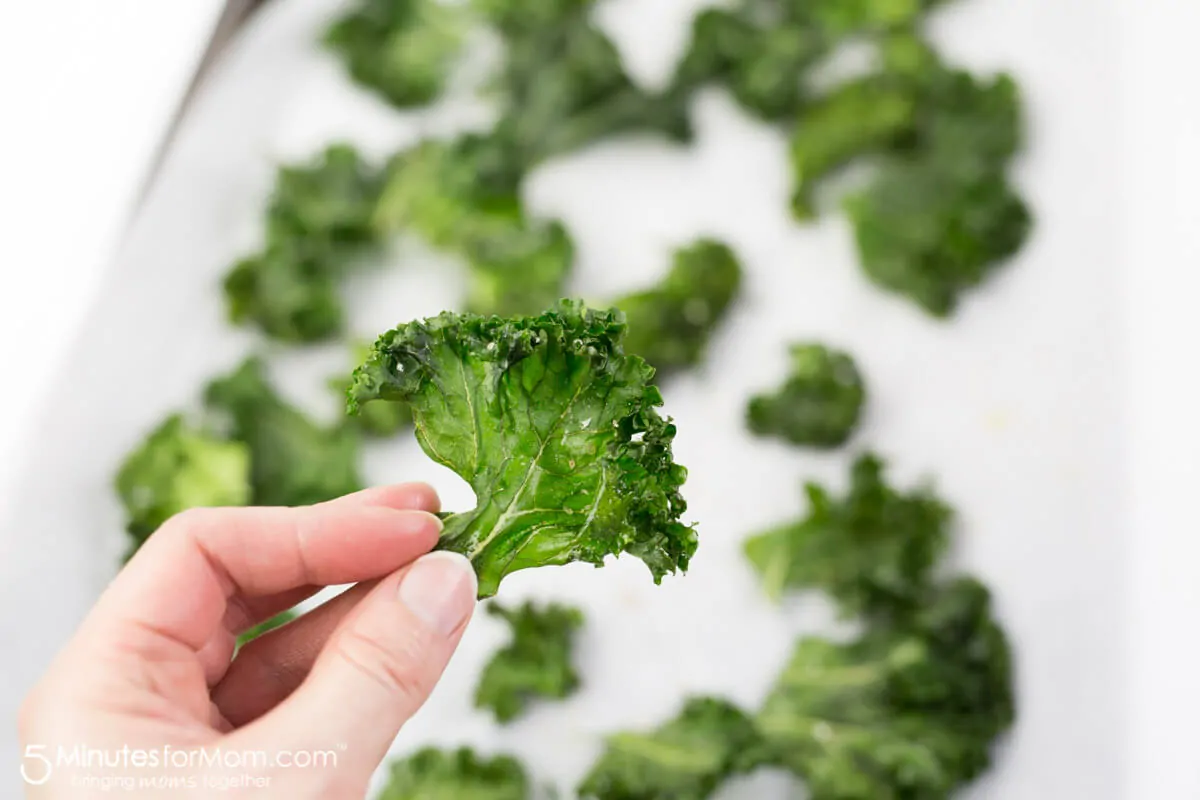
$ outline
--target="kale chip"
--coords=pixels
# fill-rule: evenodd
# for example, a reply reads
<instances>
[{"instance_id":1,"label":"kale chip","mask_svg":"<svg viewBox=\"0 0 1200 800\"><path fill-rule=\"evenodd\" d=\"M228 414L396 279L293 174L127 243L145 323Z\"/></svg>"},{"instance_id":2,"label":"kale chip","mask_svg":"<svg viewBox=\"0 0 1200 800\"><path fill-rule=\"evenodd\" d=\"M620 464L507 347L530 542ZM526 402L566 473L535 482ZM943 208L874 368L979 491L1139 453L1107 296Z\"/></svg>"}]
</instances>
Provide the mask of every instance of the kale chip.
<instances>
[{"instance_id":1,"label":"kale chip","mask_svg":"<svg viewBox=\"0 0 1200 800\"><path fill-rule=\"evenodd\" d=\"M132 541L127 557L132 555L166 520L180 512L194 507L241 506L249 503L251 496L251 464L249 448L241 442L225 440L189 426L180 415L172 415L154 430L124 461L116 477L116 488L127 515L127 531Z\"/></svg>"},{"instance_id":2,"label":"kale chip","mask_svg":"<svg viewBox=\"0 0 1200 800\"><path fill-rule=\"evenodd\" d=\"M477 507L447 517L440 547L468 555L476 567L481 598L493 595L505 575L521 569L580 561L601 565L606 556L628 551L645 562L657 582L670 571L685 570L698 542L693 529L679 521L687 506L679 492L687 471L671 457L675 426L658 416L661 394L650 382L654 371L642 359L625 354L620 343L626 330L618 312L590 310L575 302L563 301L557 309L532 317L503 318L449 313L405 324L379 338L367 362L355 372L349 409L378 398L403 400L412 408L418 441L429 456L466 479L476 493Z\"/></svg>"},{"instance_id":3,"label":"kale chip","mask_svg":"<svg viewBox=\"0 0 1200 800\"><path fill-rule=\"evenodd\" d=\"M396 401L391 402L379 400L364 403L356 416L349 418L350 422L355 422L365 435L374 438L389 438L412 426L412 416L411 411L406 404ZM348 394L352 381L349 373L341 373L329 379L328 384L331 390L344 402ZM355 366L364 362L371 352L371 344L367 342L356 342L353 347L353 361Z\"/></svg>"},{"instance_id":4,"label":"kale chip","mask_svg":"<svg viewBox=\"0 0 1200 800\"><path fill-rule=\"evenodd\" d=\"M461 49L468 22L461 8L435 0L360 0L354 8L334 22L323 37L326 46L341 57L353 79L399 108L422 106L434 101L442 92Z\"/></svg>"},{"instance_id":5,"label":"kale chip","mask_svg":"<svg viewBox=\"0 0 1200 800\"><path fill-rule=\"evenodd\" d=\"M519 176L511 170L511 158L493 137L469 135L450 142L428 141L395 157L388 168L386 185L374 220L381 231L412 231L435 247L460 255L468 264L467 310L484 315L534 314L552 307L558 301L574 260L574 247L566 231L559 222L529 219L518 195Z\"/></svg>"},{"instance_id":6,"label":"kale chip","mask_svg":"<svg viewBox=\"0 0 1200 800\"><path fill-rule=\"evenodd\" d=\"M806 487L810 507L807 516L749 539L745 545L746 554L772 597L778 597L787 589L819 589L834 597L845 616L863 615L889 617L915 606L925 594L935 565L947 548L952 511L926 487L903 495L884 482L884 463L872 454L861 455L852 466L850 490L843 499L834 499L825 488L810 482Z\"/></svg>"},{"instance_id":7,"label":"kale chip","mask_svg":"<svg viewBox=\"0 0 1200 800\"><path fill-rule=\"evenodd\" d=\"M579 787L579 795L586 800L704 800L729 777L752 765L746 760L760 751L759 738L752 718L723 699L695 698L688 701L678 717L654 731L643 733L619 733L608 738L606 750Z\"/></svg>"},{"instance_id":8,"label":"kale chip","mask_svg":"<svg viewBox=\"0 0 1200 800\"><path fill-rule=\"evenodd\" d=\"M255 505L280 506L301 506L322 502L362 489L358 468L360 438L355 426L342 424L331 427L320 426L281 398L268 382L262 361L252 356L231 374L210 383L205 392L205 403L233 439L244 443L249 448L252 501Z\"/></svg>"},{"instance_id":9,"label":"kale chip","mask_svg":"<svg viewBox=\"0 0 1200 800\"><path fill-rule=\"evenodd\" d=\"M854 361L847 353L813 343L793 345L790 350L791 372L785 383L774 393L757 395L750 400L747 410L747 423L752 432L761 436L776 436L794 444L825 448L838 447L846 442L858 424L865 399L864 381Z\"/></svg>"},{"instance_id":10,"label":"kale chip","mask_svg":"<svg viewBox=\"0 0 1200 800\"><path fill-rule=\"evenodd\" d=\"M629 331L625 341L625 350L643 357L661 373L696 365L701 360L713 331L723 319L738 293L741 281L741 268L735 255L725 244L708 239L703 239L675 253L672 269L658 286L619 299L613 304L625 313Z\"/></svg>"},{"instance_id":11,"label":"kale chip","mask_svg":"<svg viewBox=\"0 0 1200 800\"><path fill-rule=\"evenodd\" d=\"M451 752L428 748L391 764L391 779L376 800L529 800L531 789L525 770L516 760L506 755L485 759L466 747Z\"/></svg>"},{"instance_id":12,"label":"kale chip","mask_svg":"<svg viewBox=\"0 0 1200 800\"><path fill-rule=\"evenodd\" d=\"M691 134L685 105L673 95L657 95L638 88L626 73L616 46L589 18L593 2L529 0L486 0L477 4L486 21L501 33L507 47L504 60L489 90L504 110L494 134L505 142L522 175L550 158L573 151L607 137L636 132L658 133L674 140L686 140Z\"/></svg>"},{"instance_id":13,"label":"kale chip","mask_svg":"<svg viewBox=\"0 0 1200 800\"><path fill-rule=\"evenodd\" d=\"M475 695L475 707L490 709L500 723L508 723L524 713L531 702L537 698L565 699L578 689L580 681L572 662L572 653L575 635L584 622L583 614L577 609L554 604L541 607L529 602L516 609L510 609L493 602L488 607L487 612L506 621L512 630L512 641L493 656L485 668Z\"/></svg>"},{"instance_id":14,"label":"kale chip","mask_svg":"<svg viewBox=\"0 0 1200 800\"><path fill-rule=\"evenodd\" d=\"M338 291L339 281L349 270L355 253L379 241L373 218L382 184L379 172L366 164L351 146L332 145L309 165L282 167L267 212L266 244L263 250L238 262L225 278L224 285L229 317L235 324L252 323L273 339L298 343L324 340L337 334L343 326L344 314Z\"/></svg>"},{"instance_id":15,"label":"kale chip","mask_svg":"<svg viewBox=\"0 0 1200 800\"><path fill-rule=\"evenodd\" d=\"M916 612L897 624L871 627L859 640L843 645L816 638L803 639L754 722L762 741L758 748L764 763L781 765L803 778L812 800L943 800L988 768L993 740L1012 725L1015 712L1011 654L1005 634L993 619L988 589L968 577L944 587L928 590Z\"/></svg>"}]
</instances>

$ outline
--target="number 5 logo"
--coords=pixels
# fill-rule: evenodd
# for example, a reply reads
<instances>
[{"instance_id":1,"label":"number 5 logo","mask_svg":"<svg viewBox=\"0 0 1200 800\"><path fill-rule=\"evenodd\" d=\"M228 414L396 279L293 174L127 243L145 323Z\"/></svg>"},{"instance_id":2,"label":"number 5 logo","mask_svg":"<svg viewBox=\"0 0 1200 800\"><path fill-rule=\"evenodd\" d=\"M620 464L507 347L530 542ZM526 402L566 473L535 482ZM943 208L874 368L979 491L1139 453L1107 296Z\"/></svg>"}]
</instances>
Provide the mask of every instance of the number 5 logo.
<instances>
[{"instance_id":1,"label":"number 5 logo","mask_svg":"<svg viewBox=\"0 0 1200 800\"><path fill-rule=\"evenodd\" d=\"M25 762L20 765L20 774L26 783L35 786L44 784L50 779L53 769L52 762L43 753L47 746L39 744L31 744L26 746L24 757ZM32 777L27 765L30 760L43 763L44 767L34 767Z\"/></svg>"}]
</instances>

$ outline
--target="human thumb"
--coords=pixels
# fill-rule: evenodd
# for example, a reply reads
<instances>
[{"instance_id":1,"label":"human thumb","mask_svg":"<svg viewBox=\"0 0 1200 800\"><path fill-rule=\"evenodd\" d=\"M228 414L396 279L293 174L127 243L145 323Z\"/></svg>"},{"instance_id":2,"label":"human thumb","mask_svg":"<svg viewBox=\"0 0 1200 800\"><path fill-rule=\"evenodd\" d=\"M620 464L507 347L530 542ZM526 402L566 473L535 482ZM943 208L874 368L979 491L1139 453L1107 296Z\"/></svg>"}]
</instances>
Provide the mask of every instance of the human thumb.
<instances>
[{"instance_id":1,"label":"human thumb","mask_svg":"<svg viewBox=\"0 0 1200 800\"><path fill-rule=\"evenodd\" d=\"M462 635L474 609L478 587L471 563L461 555L441 551L428 554L379 583L333 633L303 684L276 709L240 731L238 735L271 747L298 750L335 748L338 755L336 782L343 787L365 785L404 723L423 705L443 672ZM320 777L310 772L304 777L307 786Z\"/></svg>"}]
</instances>

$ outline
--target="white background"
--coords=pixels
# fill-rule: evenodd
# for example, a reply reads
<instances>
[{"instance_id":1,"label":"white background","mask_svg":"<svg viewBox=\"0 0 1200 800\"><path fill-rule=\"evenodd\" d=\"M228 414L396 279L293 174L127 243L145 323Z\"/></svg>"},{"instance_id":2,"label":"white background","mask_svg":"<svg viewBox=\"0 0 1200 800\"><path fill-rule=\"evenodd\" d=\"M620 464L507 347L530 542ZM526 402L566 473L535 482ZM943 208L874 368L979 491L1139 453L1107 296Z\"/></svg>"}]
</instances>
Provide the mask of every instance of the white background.
<instances>
[{"instance_id":1,"label":"white background","mask_svg":"<svg viewBox=\"0 0 1200 800\"><path fill-rule=\"evenodd\" d=\"M1125 664L1096 666L1127 713L1112 716L1124 730L1106 733L1126 742L1113 753L1121 765L1064 763L1061 768L1124 776L1124 798L1168 799L1200 797L1200 769L1194 768L1196 718L1200 717L1195 612L1200 606L1200 549L1191 505L1200 474L1193 451L1200 438L1200 392L1191 374L1197 337L1196 270L1200 255L1193 188L1200 177L1200 110L1191 85L1200 71L1200 53L1192 41L1200 15L1191 4L1168 0L1126 0L1111 42L1112 69L1097 71L1096 81L1120 80L1121 104L1098 125L1120 124L1109 168L1120 175L1118 231L1096 230L1120 246L1122 351L1110 366L1128 389L1124 481L1125 497L1126 569L1133 591L1124 602L1097 606L1120 609L1114 618L1090 621L1106 630ZM215 11L209 2L111 0L105 4L68 0L53 4L5 4L0 11L0 96L7 109L0 132L6 164L0 186L0 371L0 522L28 453L39 446L25 435L48 394L93 389L51 382L73 358L91 359L94 353L66 353L114 253L144 166L184 84ZM1056 0L1061 28L1027 32L1048 53L1072 58L1073 18L1101 12L1095 2ZM24 531L0 530L1 577L8 586L23 564L5 556ZM1077 662L1078 675L1058 675L1064 697L1094 678ZM1086 575L1071 575L1070 561L1061 561L1063 594L1089 583ZM17 663L28 642L0 641L0 651ZM8 617L37 615L9 594ZM1063 742L1093 733L1063 727ZM1081 149L1088 146L1086 127L1072 128ZM36 576L48 584L60 580L50 567ZM1081 182L1079 203L1095 202ZM1086 536L1075 536L1086 565ZM20 684L7 679L0 661L0 685ZM1030 547L1031 573L1041 553ZM23 626L4 624L0 631L17 632ZM1038 743L1053 751L1052 737ZM1096 90L1080 82L1079 94Z\"/></svg>"}]
</instances>

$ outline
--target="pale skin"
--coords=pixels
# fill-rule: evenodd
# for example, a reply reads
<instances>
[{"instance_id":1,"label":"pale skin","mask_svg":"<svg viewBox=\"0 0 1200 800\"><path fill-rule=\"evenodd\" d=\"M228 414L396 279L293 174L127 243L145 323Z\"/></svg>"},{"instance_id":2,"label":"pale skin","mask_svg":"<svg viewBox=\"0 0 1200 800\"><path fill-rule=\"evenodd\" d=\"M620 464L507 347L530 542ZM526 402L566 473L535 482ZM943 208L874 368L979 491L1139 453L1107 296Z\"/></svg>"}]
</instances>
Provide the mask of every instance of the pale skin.
<instances>
[{"instance_id":1,"label":"pale skin","mask_svg":"<svg viewBox=\"0 0 1200 800\"><path fill-rule=\"evenodd\" d=\"M476 579L465 557L431 552L441 529L438 498L430 486L414 483L372 489L309 508L193 509L165 523L105 591L77 631L24 702L19 721L23 749L37 744L53 757L57 747L81 745L127 759L123 766L99 769L56 765L45 784L27 787L27 797L69 800L96 796L95 775L167 776L182 779L172 788L139 787L113 793L122 797L284 797L296 800L363 797L370 779L401 727L423 705L460 640L475 607ZM275 764L253 766L129 765L130 752L215 752L257 753L298 763L306 752L334 752L336 762L308 768ZM295 621L256 640L233 655L237 634L329 586L358 584ZM215 791L216 782L241 779L249 773L252 784ZM41 762L26 762L30 778L42 776Z\"/></svg>"}]
</instances>

